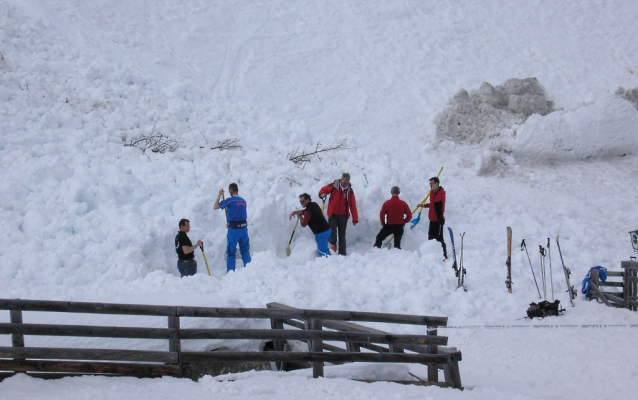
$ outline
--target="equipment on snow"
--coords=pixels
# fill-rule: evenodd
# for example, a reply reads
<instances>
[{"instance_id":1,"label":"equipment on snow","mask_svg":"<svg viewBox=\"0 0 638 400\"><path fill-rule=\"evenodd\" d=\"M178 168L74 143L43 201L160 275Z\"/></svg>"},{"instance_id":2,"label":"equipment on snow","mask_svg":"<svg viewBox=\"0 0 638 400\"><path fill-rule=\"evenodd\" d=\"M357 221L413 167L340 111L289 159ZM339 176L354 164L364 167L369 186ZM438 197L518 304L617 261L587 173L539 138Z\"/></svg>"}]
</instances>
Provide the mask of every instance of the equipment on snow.
<instances>
[{"instance_id":1,"label":"equipment on snow","mask_svg":"<svg viewBox=\"0 0 638 400\"><path fill-rule=\"evenodd\" d=\"M206 256L205 255L203 244L200 244L200 248L202 252L203 257L205 262L208 274L208 276L211 276L211 274L207 260Z\"/></svg>"},{"instance_id":2,"label":"equipment on snow","mask_svg":"<svg viewBox=\"0 0 638 400\"><path fill-rule=\"evenodd\" d=\"M569 279L571 274L571 272L565 265L562 254L559 241L559 236L556 237L556 242L560 257L567 285L567 290L570 300L572 307L576 306L575 305L573 299L575 299L577 295L577 292L571 284Z\"/></svg>"},{"instance_id":3,"label":"equipment on snow","mask_svg":"<svg viewBox=\"0 0 638 400\"><path fill-rule=\"evenodd\" d=\"M549 262L550 276L551 291L552 295L552 300L555 300L554 295L553 280L553 276L551 259L550 240L550 238L547 238L547 249Z\"/></svg>"},{"instance_id":4,"label":"equipment on snow","mask_svg":"<svg viewBox=\"0 0 638 400\"><path fill-rule=\"evenodd\" d=\"M529 308L527 310L527 315L530 319L537 318L543 318L547 316L558 316L562 314L565 310L560 307L560 301L556 300L551 303L547 301L542 301L538 303L531 303Z\"/></svg>"},{"instance_id":5,"label":"equipment on snow","mask_svg":"<svg viewBox=\"0 0 638 400\"><path fill-rule=\"evenodd\" d=\"M411 229L419 223L421 215L423 208L421 208L417 217L411 221L412 224ZM391 248L391 244L394 238L394 234L393 236L392 234L383 246L389 249ZM431 190L429 190L428 193L421 203L417 203L420 204L425 203L429 197L431 193ZM437 175L437 177L439 177L443 169L443 167L441 167ZM418 208L418 204L413 211L412 209L412 214L414 214L419 207Z\"/></svg>"},{"instance_id":6,"label":"equipment on snow","mask_svg":"<svg viewBox=\"0 0 638 400\"><path fill-rule=\"evenodd\" d=\"M592 270L599 270L599 279L604 282L607 278L607 269L601 266L591 267L586 276L583 280L581 284L581 291L586 297L590 298L590 278Z\"/></svg>"},{"instance_id":7,"label":"equipment on snow","mask_svg":"<svg viewBox=\"0 0 638 400\"><path fill-rule=\"evenodd\" d=\"M286 250L286 255L289 256L291 255L291 243L293 239L297 226L299 222L299 218L297 218L297 220L295 224Z\"/></svg>"},{"instance_id":8,"label":"equipment on snow","mask_svg":"<svg viewBox=\"0 0 638 400\"><path fill-rule=\"evenodd\" d=\"M539 299L542 299L537 281L535 275L527 249L525 241L525 239L523 239L520 246L521 247L521 251L525 250L528 260L534 279L537 289L539 297Z\"/></svg>"},{"instance_id":9,"label":"equipment on snow","mask_svg":"<svg viewBox=\"0 0 638 400\"><path fill-rule=\"evenodd\" d=\"M456 256L454 239L453 236L453 232L452 230L449 226L448 229L450 236L452 246L453 258L453 263L452 268L455 272L455 276L459 277L458 276L458 268Z\"/></svg>"},{"instance_id":10,"label":"equipment on snow","mask_svg":"<svg viewBox=\"0 0 638 400\"><path fill-rule=\"evenodd\" d=\"M466 275L466 271L464 267L463 259L463 255L464 237L465 233L464 231L461 235L460 233L461 239L461 249L460 254L461 252L460 261L458 275L458 287L463 287L464 291L468 292L467 291L467 287L464 283L464 276Z\"/></svg>"},{"instance_id":11,"label":"equipment on snow","mask_svg":"<svg viewBox=\"0 0 638 400\"><path fill-rule=\"evenodd\" d=\"M457 289L461 287L467 292L467 286L465 286L463 278L465 274L465 268L463 268L463 236L465 236L465 231L461 236L461 257L460 264L456 264L456 249L454 246L454 233L452 232L452 228L448 227L447 229L450 234L450 240L452 243L452 255L453 259L452 268L454 271L454 275L457 279L456 282L457 286L456 287Z\"/></svg>"},{"instance_id":12,"label":"equipment on snow","mask_svg":"<svg viewBox=\"0 0 638 400\"><path fill-rule=\"evenodd\" d=\"M509 293L512 293L512 286L513 284L511 274L511 259L512 237L512 231L511 227L507 227L507 258L506 262L507 270L507 278L505 282L507 288Z\"/></svg>"},{"instance_id":13,"label":"equipment on snow","mask_svg":"<svg viewBox=\"0 0 638 400\"><path fill-rule=\"evenodd\" d=\"M449 232L452 246L453 258L453 263L452 268L454 271L457 278L457 289L463 287L464 291L468 291L465 285L464 286L464 281L463 277L465 273L462 262L462 254L463 243L461 246L461 255L460 264L457 264L457 259L455 249L453 230L449 226L448 228ZM465 233L461 234L462 244L463 242L463 237Z\"/></svg>"},{"instance_id":14,"label":"equipment on snow","mask_svg":"<svg viewBox=\"0 0 638 400\"><path fill-rule=\"evenodd\" d=\"M543 291L543 300L547 300L546 286L546 282L545 261L546 253L545 248L544 248L540 245L539 244L540 258L540 265L542 281Z\"/></svg>"}]
</instances>

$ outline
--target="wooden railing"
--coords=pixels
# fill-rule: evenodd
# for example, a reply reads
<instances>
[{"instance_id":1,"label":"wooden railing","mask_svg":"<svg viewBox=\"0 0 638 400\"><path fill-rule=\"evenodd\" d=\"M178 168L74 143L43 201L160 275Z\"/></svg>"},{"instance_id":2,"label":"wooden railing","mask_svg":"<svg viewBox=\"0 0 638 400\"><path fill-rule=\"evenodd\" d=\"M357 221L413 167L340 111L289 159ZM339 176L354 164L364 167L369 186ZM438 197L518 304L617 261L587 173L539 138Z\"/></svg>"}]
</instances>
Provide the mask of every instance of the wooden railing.
<instances>
[{"instance_id":1,"label":"wooden railing","mask_svg":"<svg viewBox=\"0 0 638 400\"><path fill-rule=\"evenodd\" d=\"M9 323L0 323L0 334L11 335L11 346L0 347L0 379L21 372L47 378L81 374L120 375L145 377L168 376L196 378L200 376L193 366L212 363L251 362L312 362L314 377L323 376L323 363L364 362L421 363L434 367L456 365L455 370L442 386L461 387L457 364L461 357L460 352L439 351L448 339L429 332L425 335L394 335L358 325L350 328L347 321L360 321L423 325L434 327L447 325L447 317L438 317L345 311L296 309L271 303L268 308L220 308L72 302L10 299L0 299L0 310L9 310ZM67 325L57 322L53 324L25 323L23 317L25 312L154 316L167 318L166 328L127 326ZM163 340L168 342L167 351L88 348L30 347L24 337L30 336L56 336ZM238 339L271 340L275 343L275 351L253 352L239 351L219 352L182 350L182 341L196 339ZM183 318L217 318L270 319L273 329L188 329L179 327ZM291 340L308 341L311 345L308 352L285 352L282 344ZM335 351L337 347L324 344L324 340L347 343L344 351ZM305 330L282 329L284 322L304 325ZM375 352L360 353L359 348L368 348ZM403 349L413 351L409 355ZM82 318L75 314L74 320Z\"/></svg>"},{"instance_id":2,"label":"wooden railing","mask_svg":"<svg viewBox=\"0 0 638 400\"><path fill-rule=\"evenodd\" d=\"M345 362L352 361L352 354L358 354L364 356L374 354L380 359L392 359L396 356L408 356L412 361L428 365L428 375L427 380L416 377L423 385L435 385L462 389L458 363L462 358L461 352L453 348L445 347L448 341L448 337L438 336L435 327L444 327L448 324L446 318L435 323L423 321L420 325L425 325L429 327L426 336L418 335L409 335L418 340L412 341L388 341L384 342L364 341L343 337L345 348L339 347L316 340L308 342L309 351L316 352L326 350L338 355L333 358L333 362ZM350 322L331 320L316 321L294 318L290 319L271 319L271 328L276 329L283 329L285 325L304 330L309 329L313 330L327 328L343 333L363 333L371 335L392 335L386 332ZM271 309L287 310L291 311L297 309L278 303L270 303L266 306ZM312 364L314 376L323 376L323 365L316 362ZM274 346L275 350L282 351L284 347L283 342L275 341ZM444 382L439 382L438 375L439 368L444 374ZM408 322L399 318L394 322L403 323L417 323L414 321ZM416 361L418 355L425 356L424 361ZM362 353L361 349L370 350L375 353ZM398 361L401 357L397 357L397 362L411 362L409 361ZM434 356L438 357L439 361L434 361ZM388 344L383 347L378 343Z\"/></svg>"},{"instance_id":3,"label":"wooden railing","mask_svg":"<svg viewBox=\"0 0 638 400\"><path fill-rule=\"evenodd\" d=\"M638 310L638 262L634 261L622 261L621 264L622 271L607 271L607 281L600 281L599 271L595 269L591 269L590 280L590 298L604 303L609 306L616 307L623 307L634 311ZM602 289L605 287L613 287L620 288L620 291L606 291ZM609 278L621 278L621 281L613 281Z\"/></svg>"}]
</instances>

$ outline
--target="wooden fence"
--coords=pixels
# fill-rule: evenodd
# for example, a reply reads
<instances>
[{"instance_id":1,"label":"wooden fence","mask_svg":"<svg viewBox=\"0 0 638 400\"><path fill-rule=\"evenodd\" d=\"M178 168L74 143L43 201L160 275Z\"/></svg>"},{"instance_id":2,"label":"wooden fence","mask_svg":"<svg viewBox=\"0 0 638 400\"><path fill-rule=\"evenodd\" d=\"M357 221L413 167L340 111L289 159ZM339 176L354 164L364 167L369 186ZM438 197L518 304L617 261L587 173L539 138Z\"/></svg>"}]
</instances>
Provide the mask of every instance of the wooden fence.
<instances>
[{"instance_id":1,"label":"wooden fence","mask_svg":"<svg viewBox=\"0 0 638 400\"><path fill-rule=\"evenodd\" d=\"M607 271L607 281L600 281L599 270L592 270L590 276L590 297L609 306L616 307L623 307L634 311L638 310L638 262L634 261L622 261L621 264L622 271ZM606 291L602 289L605 287L611 287L620 288L620 291ZM609 278L621 278L621 281L613 281Z\"/></svg>"},{"instance_id":2,"label":"wooden fence","mask_svg":"<svg viewBox=\"0 0 638 400\"><path fill-rule=\"evenodd\" d=\"M319 352L323 349L335 353L359 354L363 356L375 353L362 353L360 349L366 349L376 353L378 358L389 357L398 355L413 356L405 352L433 356L443 356L441 362L420 362L428 365L428 373L427 380L417 377L422 385L435 385L462 389L462 385L458 363L462 358L461 352L451 347L445 347L448 341L448 337L438 336L436 329L428 329L427 334L422 340L412 342L402 341L385 342L386 346L369 341L365 342L353 340L345 340L345 348L339 347L316 340L308 342L309 351ZM306 320L295 318L291 319L271 319L271 328L276 329L283 329L285 324L302 330L327 328L343 333L363 333L373 335L392 335L387 332L349 322L332 320L320 321L321 325L317 326ZM279 303L270 303L266 306L271 309L288 310L298 310ZM318 376L323 375L323 364L313 363L313 375ZM447 326L447 317L444 321L440 321L435 325L428 323L420 323L431 328ZM275 350L282 351L284 346L282 342L275 341ZM443 370L444 382L439 382L438 375L439 370Z\"/></svg>"},{"instance_id":3,"label":"wooden fence","mask_svg":"<svg viewBox=\"0 0 638 400\"><path fill-rule=\"evenodd\" d=\"M323 363L365 362L382 363L419 363L431 366L431 372L442 366L446 375L445 383L439 383L432 372L428 380L419 383L462 388L458 369L461 353L457 351L444 351L442 346L447 344L447 337L437 336L434 330L425 335L395 335L357 325L350 327L346 321L361 321L386 323L423 325L431 327L446 326L447 317L439 317L328 310L297 309L271 303L268 308L221 308L141 305L8 299L0 299L0 310L9 310L9 323L0 323L0 335L11 335L11 346L0 346L0 379L20 372L45 378L87 374L148 377L167 376L196 378L202 375L197 368L213 363L260 362L276 363L291 362L312 362L314 377L323 376ZM29 336L56 336L163 340L167 342L167 351L91 348L28 347L25 338ZM124 315L166 317L166 328L129 326L65 325L63 316L53 324L24 323L24 312ZM226 352L206 351L182 351L182 340L225 339L273 340L275 351L230 351ZM186 318L270 319L272 329L182 329L179 324ZM308 341L308 352L285 352L282 345L289 340ZM300 324L304 329L283 329L283 323ZM324 342L345 342L346 348L341 350ZM367 348L373 352L361 352L360 348Z\"/></svg>"}]
</instances>

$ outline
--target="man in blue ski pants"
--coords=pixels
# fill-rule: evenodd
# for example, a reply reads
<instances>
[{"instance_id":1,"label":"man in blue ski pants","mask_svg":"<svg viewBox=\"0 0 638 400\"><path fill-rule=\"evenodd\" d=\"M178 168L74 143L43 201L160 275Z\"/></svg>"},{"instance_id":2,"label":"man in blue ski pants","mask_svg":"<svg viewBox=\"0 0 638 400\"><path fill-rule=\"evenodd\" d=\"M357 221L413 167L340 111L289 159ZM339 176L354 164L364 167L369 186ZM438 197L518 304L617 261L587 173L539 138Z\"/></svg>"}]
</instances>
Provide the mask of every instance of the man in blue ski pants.
<instances>
[{"instance_id":1,"label":"man in blue ski pants","mask_svg":"<svg viewBox=\"0 0 638 400\"><path fill-rule=\"evenodd\" d=\"M228 228L226 253L227 259L227 272L231 271L235 271L236 257L235 255L238 244L244 266L251 262L249 239L247 229L247 219L246 202L242 197L238 196L238 185L235 183L231 183L228 188L231 197L220 202L221 198L224 194L224 190L220 189L218 196L213 207L215 210L222 209L226 210L227 228Z\"/></svg>"}]
</instances>

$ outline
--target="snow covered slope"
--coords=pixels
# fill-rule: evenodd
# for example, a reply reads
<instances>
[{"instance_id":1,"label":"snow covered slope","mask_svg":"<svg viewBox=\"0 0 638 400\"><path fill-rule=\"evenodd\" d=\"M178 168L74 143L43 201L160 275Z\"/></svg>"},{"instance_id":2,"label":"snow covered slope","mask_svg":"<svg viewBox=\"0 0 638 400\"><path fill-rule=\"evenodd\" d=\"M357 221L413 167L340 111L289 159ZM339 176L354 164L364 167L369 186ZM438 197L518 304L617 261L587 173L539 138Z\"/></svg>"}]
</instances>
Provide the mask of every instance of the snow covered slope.
<instances>
[{"instance_id":1,"label":"snow covered slope","mask_svg":"<svg viewBox=\"0 0 638 400\"><path fill-rule=\"evenodd\" d=\"M633 344L638 317L629 311L613 310L577 299L575 308L569 307L554 241L558 235L575 286L595 264L614 270L632 254L627 232L638 229L636 171L638 167L638 110L614 93L621 87L630 91L638 86L638 3L623 0L574 3L539 1L315 1L157 1L3 0L0 4L0 297L193 305L261 307L273 300L299 307L358 310L450 316L449 343L463 351L462 379L472 392L366 384L339 380L306 380L305 375L256 373L239 375L235 383L220 383L212 378L198 382L85 378L43 382L19 376L0 383L5 398L76 398L90 384L99 398L223 397L272 399L286 397L286 386L326 400L348 390L354 398L420 398L424 396L482 398L626 398L636 391ZM441 184L447 190L446 225L464 235L468 293L457 292L450 262L442 263L439 243L427 241L427 222L406 233L401 251L371 248L379 228L378 212L394 184L401 187L401 197L413 207L428 193L427 180L443 166ZM319 188L344 173L350 172L359 207L360 224L348 227L348 257L314 258L314 240L307 228L297 231L290 258L284 253L294 224L287 217L303 191L316 197ZM511 79L537 79L553 112L528 115L521 111L527 100L512 91L499 109L492 101L470 104L469 118L485 117L486 137L476 141L454 140L437 135L436 117L456 101L461 90L473 95L485 81L495 88ZM624 325L616 328L531 328L537 321L518 320L538 297L525 253L517 247L526 238L534 268L540 266L538 247L551 237L554 293L568 308L566 315L548 323L580 326L592 324ZM236 181L247 203L253 263L227 275L224 269L225 228L223 212L211 209L216 192ZM191 219L191 239L203 239L213 276L178 277L173 242L179 218ZM129 145L148 135L161 135L179 146L175 152L156 153ZM514 231L513 295L505 289L506 225ZM302 165L289 162L289 155L343 143L347 149L326 152ZM527 328L486 329L486 325L523 325ZM210 149L232 140L239 149ZM349 376L349 370L337 370L329 376ZM406 366L397 366L394 372L408 376ZM200 251L195 252L202 272L204 264ZM591 386L605 376L604 388ZM602 345L613 335L615 347Z\"/></svg>"}]
</instances>

